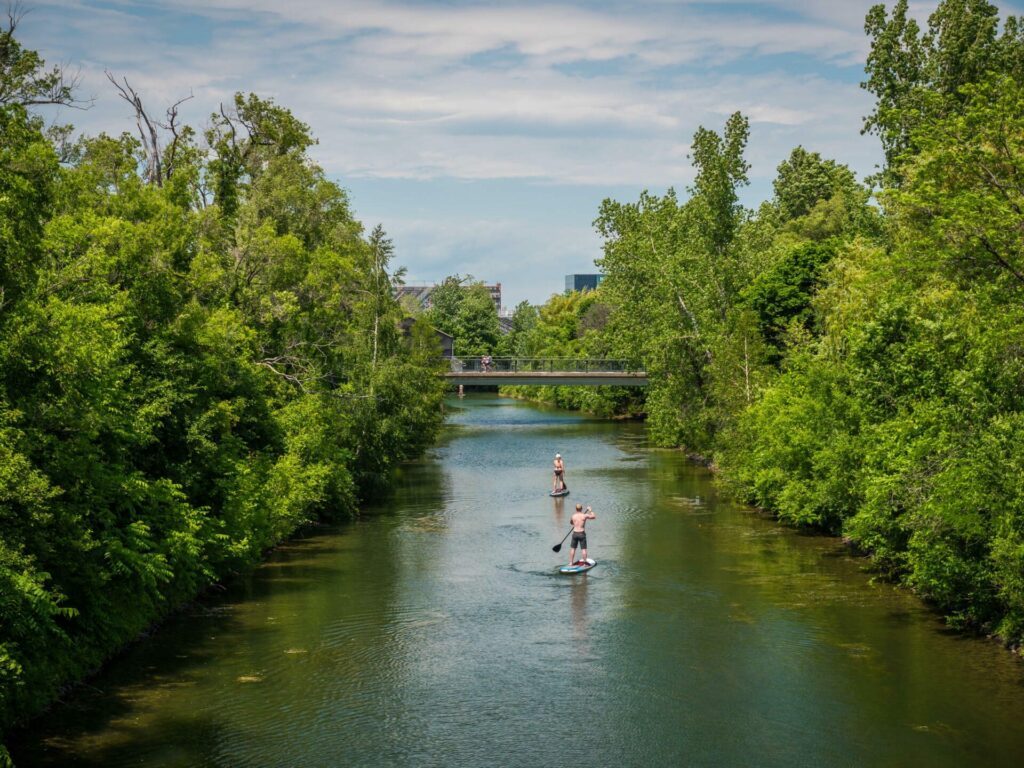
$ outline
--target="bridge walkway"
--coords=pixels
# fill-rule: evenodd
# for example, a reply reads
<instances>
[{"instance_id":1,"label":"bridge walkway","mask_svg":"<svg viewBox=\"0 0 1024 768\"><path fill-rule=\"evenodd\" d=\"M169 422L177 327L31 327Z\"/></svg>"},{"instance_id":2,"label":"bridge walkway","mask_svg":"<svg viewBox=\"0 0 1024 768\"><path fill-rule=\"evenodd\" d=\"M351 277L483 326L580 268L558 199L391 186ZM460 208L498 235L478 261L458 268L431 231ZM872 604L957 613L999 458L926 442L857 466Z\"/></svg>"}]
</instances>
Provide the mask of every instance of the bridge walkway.
<instances>
[{"instance_id":1,"label":"bridge walkway","mask_svg":"<svg viewBox=\"0 0 1024 768\"><path fill-rule=\"evenodd\" d=\"M614 360L579 358L451 357L449 370L444 375L453 385L485 385L489 386L516 385L592 386L608 385L621 386L645 386L649 383L646 371L632 369L626 360Z\"/></svg>"}]
</instances>

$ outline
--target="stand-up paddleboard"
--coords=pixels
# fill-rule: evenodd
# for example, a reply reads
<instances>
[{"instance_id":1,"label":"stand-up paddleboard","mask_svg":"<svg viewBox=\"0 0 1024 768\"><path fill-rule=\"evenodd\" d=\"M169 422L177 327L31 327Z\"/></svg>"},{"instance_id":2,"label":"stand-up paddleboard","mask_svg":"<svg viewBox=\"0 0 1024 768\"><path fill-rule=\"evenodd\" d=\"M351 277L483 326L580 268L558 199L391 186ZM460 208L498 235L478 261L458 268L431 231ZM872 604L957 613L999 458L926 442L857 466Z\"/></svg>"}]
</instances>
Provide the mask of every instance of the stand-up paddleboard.
<instances>
[{"instance_id":1,"label":"stand-up paddleboard","mask_svg":"<svg viewBox=\"0 0 1024 768\"><path fill-rule=\"evenodd\" d=\"M560 491L552 491L549 495L553 497L562 497L567 496L570 492L568 488L566 488Z\"/></svg>"},{"instance_id":2,"label":"stand-up paddleboard","mask_svg":"<svg viewBox=\"0 0 1024 768\"><path fill-rule=\"evenodd\" d=\"M559 570L560 573L567 574L571 574L584 572L596 566L596 562L591 558L577 561L571 565L562 566Z\"/></svg>"}]
</instances>

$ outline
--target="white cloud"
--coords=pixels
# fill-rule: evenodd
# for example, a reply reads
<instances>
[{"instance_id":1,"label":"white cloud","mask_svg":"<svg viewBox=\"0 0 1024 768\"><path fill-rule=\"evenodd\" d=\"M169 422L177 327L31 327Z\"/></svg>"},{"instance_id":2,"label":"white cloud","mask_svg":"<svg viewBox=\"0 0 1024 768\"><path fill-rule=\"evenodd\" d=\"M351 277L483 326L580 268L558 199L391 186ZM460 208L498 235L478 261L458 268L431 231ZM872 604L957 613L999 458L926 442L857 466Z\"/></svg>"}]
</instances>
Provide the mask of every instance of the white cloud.
<instances>
[{"instance_id":1,"label":"white cloud","mask_svg":"<svg viewBox=\"0 0 1024 768\"><path fill-rule=\"evenodd\" d=\"M126 2L116 10L70 1L41 7L49 34L44 49L62 42L81 52L85 87L100 96L96 110L79 120L88 129L124 130L126 113L103 78L104 68L128 76L153 109L193 92L187 116L200 121L235 90L251 90L277 98L311 124L321 141L319 156L328 170L341 176L503 178L545 179L551 182L661 184L686 174L686 160L674 149L702 123L716 128L725 114L742 109L756 126L767 124L834 134L857 123L868 102L848 83L832 83L790 71L742 76L716 73L723 65L788 52L831 63L864 52L863 34L850 20L861 16L868 3L810 3L775 0L786 15L752 17L744 5L728 13L707 10L706 4L650 4L625 8L521 3L495 6L312 0L282 4L276 0L179 0L172 4ZM153 13L178 15L176 36L166 36Z\"/></svg>"},{"instance_id":2,"label":"white cloud","mask_svg":"<svg viewBox=\"0 0 1024 768\"><path fill-rule=\"evenodd\" d=\"M340 180L506 179L521 185L526 197L538 185L585 185L596 189L683 188L692 178L687 146L697 125L719 129L728 114L739 109L751 119L750 157L755 185L763 188L791 147L801 143L869 173L878 156L875 140L859 136L862 116L871 108L868 96L857 87L857 66L867 51L862 18L873 1L772 0L755 6L741 1L544 4L518 0L500 5L322 0L121 0L114 5L91 0L41 0L22 26L25 42L52 60L81 65L85 92L98 96L94 110L65 116L90 132L132 130L130 115L103 77L105 68L129 78L153 111L193 92L183 116L200 127L217 105L239 90L273 97L310 125L320 141L314 152L327 171ZM561 254L582 265L598 255L588 216L563 227L531 227L529 219L484 214L479 220L449 216L434 226L404 210L378 208L376 213L408 249L410 266L436 280L445 253L480 253L479 264L460 269L498 280L494 259L503 264L523 251L522 270L508 266L506 283L538 286L537 273Z\"/></svg>"}]
</instances>

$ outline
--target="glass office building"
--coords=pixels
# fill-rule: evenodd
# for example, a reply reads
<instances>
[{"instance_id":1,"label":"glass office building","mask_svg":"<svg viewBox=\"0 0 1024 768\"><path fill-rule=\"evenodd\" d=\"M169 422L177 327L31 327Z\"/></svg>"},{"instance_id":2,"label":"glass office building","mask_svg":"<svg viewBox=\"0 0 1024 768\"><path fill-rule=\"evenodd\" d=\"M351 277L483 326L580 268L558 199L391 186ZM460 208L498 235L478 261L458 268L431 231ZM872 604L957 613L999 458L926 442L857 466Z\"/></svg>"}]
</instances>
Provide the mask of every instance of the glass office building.
<instances>
[{"instance_id":1,"label":"glass office building","mask_svg":"<svg viewBox=\"0 0 1024 768\"><path fill-rule=\"evenodd\" d=\"M585 289L592 290L596 289L605 276L602 274L571 274L565 276L565 292L581 291Z\"/></svg>"}]
</instances>

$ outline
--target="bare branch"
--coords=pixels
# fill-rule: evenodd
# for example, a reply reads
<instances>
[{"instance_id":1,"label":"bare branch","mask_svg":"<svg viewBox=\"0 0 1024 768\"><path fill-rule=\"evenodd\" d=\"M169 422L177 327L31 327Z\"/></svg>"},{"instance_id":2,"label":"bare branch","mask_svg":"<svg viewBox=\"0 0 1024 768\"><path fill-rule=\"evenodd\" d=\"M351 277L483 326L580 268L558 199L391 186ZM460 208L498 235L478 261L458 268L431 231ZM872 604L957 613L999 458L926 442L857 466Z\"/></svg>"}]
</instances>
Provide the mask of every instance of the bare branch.
<instances>
[{"instance_id":1,"label":"bare branch","mask_svg":"<svg viewBox=\"0 0 1024 768\"><path fill-rule=\"evenodd\" d=\"M21 19L31 11L27 8L19 1L8 4L6 13L8 21L7 26L6 33L12 36L16 29Z\"/></svg>"},{"instance_id":2,"label":"bare branch","mask_svg":"<svg viewBox=\"0 0 1024 768\"><path fill-rule=\"evenodd\" d=\"M48 71L44 70L45 63L36 51L24 49L14 37L21 21L29 11L19 2L7 4L6 21L0 25L0 74L0 105L16 105L27 107L50 105L68 106L77 109L91 108L93 100L79 100L73 95L81 80L79 72L72 74L66 65L57 66Z\"/></svg>"},{"instance_id":3,"label":"bare branch","mask_svg":"<svg viewBox=\"0 0 1024 768\"><path fill-rule=\"evenodd\" d=\"M180 137L179 127L177 123L178 113L178 108L185 102L194 98L194 94L190 93L190 95L177 101L168 108L166 113L167 117L167 123L156 123L162 128L170 132L172 137L172 140L165 153L166 167L165 173L167 179L171 178L175 168L176 162L176 155Z\"/></svg>"},{"instance_id":4,"label":"bare branch","mask_svg":"<svg viewBox=\"0 0 1024 768\"><path fill-rule=\"evenodd\" d=\"M135 112L136 121L147 162L146 179L149 183L154 183L158 186L162 186L163 180L163 174L159 141L157 126L146 113L140 96L130 85L126 77L122 77L123 85L119 83L109 70L105 70L105 74L124 100L132 106Z\"/></svg>"}]
</instances>

